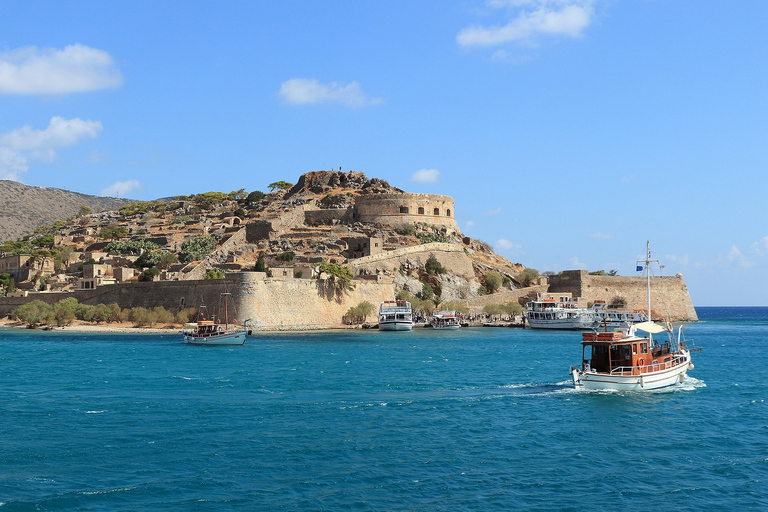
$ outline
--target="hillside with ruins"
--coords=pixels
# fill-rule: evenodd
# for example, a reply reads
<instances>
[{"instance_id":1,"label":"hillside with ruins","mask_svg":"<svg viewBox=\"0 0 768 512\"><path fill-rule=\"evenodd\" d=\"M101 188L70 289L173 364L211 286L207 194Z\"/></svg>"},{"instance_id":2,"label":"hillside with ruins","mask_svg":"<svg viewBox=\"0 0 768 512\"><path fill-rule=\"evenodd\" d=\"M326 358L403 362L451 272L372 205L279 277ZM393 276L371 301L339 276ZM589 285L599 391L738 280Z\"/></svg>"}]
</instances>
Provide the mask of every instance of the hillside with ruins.
<instances>
[{"instance_id":1,"label":"hillside with ruins","mask_svg":"<svg viewBox=\"0 0 768 512\"><path fill-rule=\"evenodd\" d=\"M397 288L421 295L425 283L446 300L474 297L484 292L486 274L493 270L502 276L503 285L512 288L523 267L496 255L488 244L462 236L453 217L453 198L446 196L406 193L385 181L356 172L318 171L301 175L295 184L279 181L271 192L206 192L196 195L127 204L116 210L87 213L38 229L30 238L7 241L1 248L4 257L38 254L28 271L15 275L17 288L61 290L89 288L135 280L178 281L206 279L230 272L261 270L301 278L317 277L317 266L323 262L349 267L360 278L391 278ZM426 261L432 254L447 272L439 273L425 271Z\"/></svg>"},{"instance_id":2,"label":"hillside with ruins","mask_svg":"<svg viewBox=\"0 0 768 512\"><path fill-rule=\"evenodd\" d=\"M117 302L122 307L161 305L173 310L200 302L201 291L230 286L259 329L312 328L339 325L352 307L365 301L374 305L405 292L428 315L432 308L448 306L474 312L488 311L491 306L519 312L519 305L544 293L566 294L582 302L619 299L630 306L640 306L645 287L636 277L592 276L585 271L568 271L546 276L495 254L487 243L462 235L455 221L452 196L407 193L380 179L352 171L316 171L302 174L295 184L280 180L270 185L270 192L238 190L227 193L210 191L192 195L126 204L115 210L92 212L82 208L73 216L36 229L32 235L5 241L0 247L0 307L0 315L9 313L16 305L36 299L53 303L69 292L83 303ZM697 317L681 275L656 281L660 290L653 306L665 319L695 321Z\"/></svg>"}]
</instances>

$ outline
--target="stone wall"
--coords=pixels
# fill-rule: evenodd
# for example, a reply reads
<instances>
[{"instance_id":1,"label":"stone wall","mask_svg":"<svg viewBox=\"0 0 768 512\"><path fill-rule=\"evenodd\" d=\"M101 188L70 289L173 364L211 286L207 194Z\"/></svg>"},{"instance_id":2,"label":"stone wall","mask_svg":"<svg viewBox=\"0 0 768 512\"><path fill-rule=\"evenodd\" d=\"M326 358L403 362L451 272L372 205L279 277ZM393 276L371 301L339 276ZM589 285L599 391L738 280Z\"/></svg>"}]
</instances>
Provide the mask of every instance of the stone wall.
<instances>
[{"instance_id":1,"label":"stone wall","mask_svg":"<svg viewBox=\"0 0 768 512\"><path fill-rule=\"evenodd\" d=\"M452 197L442 195L399 193L397 194L373 194L357 196L355 200L355 216L357 220L366 223L394 226L419 222L442 226L458 230L454 217L454 202Z\"/></svg>"},{"instance_id":2,"label":"stone wall","mask_svg":"<svg viewBox=\"0 0 768 512\"><path fill-rule=\"evenodd\" d=\"M616 297L623 297L627 307L643 310L647 310L647 290L645 277L604 276L592 276L585 270L571 270L549 278L549 292L570 292L575 297L581 297L587 301L604 300L609 303ZM674 276L651 276L651 307L653 318L672 321L698 321L697 314L681 274Z\"/></svg>"},{"instance_id":3,"label":"stone wall","mask_svg":"<svg viewBox=\"0 0 768 512\"><path fill-rule=\"evenodd\" d=\"M512 302L516 302L520 303L520 299L531 299L535 298L537 293L544 294L547 290L547 285L537 285L535 286L512 290L502 290L492 294L484 295L464 300L464 302L470 309L473 313L480 313L486 305L495 304L506 304Z\"/></svg>"},{"instance_id":4,"label":"stone wall","mask_svg":"<svg viewBox=\"0 0 768 512\"><path fill-rule=\"evenodd\" d=\"M353 210L346 208L340 209L326 209L306 210L304 213L306 224L311 226L318 225L331 225L340 222L347 222L353 220Z\"/></svg>"},{"instance_id":5,"label":"stone wall","mask_svg":"<svg viewBox=\"0 0 768 512\"><path fill-rule=\"evenodd\" d=\"M391 270L399 267L408 260L419 262L422 267L431 254L446 268L451 272L469 280L475 280L474 272L471 260L464 251L465 247L455 244L435 242L398 249L352 260L347 263L356 274L362 273L375 273L377 268Z\"/></svg>"},{"instance_id":6,"label":"stone wall","mask_svg":"<svg viewBox=\"0 0 768 512\"><path fill-rule=\"evenodd\" d=\"M80 303L94 305L101 303L117 303L121 308L161 306L172 311L187 307L198 307L202 298L208 306L217 300L225 285L232 295L239 321L250 319L254 330L294 330L336 328L341 326L342 318L349 308L367 300L377 308L380 302L393 299L395 293L392 281L364 280L354 280L355 290L340 292L329 280L309 279L271 279L261 272L241 272L228 274L226 279L218 280L139 282L99 287L93 290L85 290L68 293L51 293L31 294L27 297L0 298L0 315L7 316L16 306L36 300L52 303L74 296ZM368 320L375 321L375 314Z\"/></svg>"}]
</instances>

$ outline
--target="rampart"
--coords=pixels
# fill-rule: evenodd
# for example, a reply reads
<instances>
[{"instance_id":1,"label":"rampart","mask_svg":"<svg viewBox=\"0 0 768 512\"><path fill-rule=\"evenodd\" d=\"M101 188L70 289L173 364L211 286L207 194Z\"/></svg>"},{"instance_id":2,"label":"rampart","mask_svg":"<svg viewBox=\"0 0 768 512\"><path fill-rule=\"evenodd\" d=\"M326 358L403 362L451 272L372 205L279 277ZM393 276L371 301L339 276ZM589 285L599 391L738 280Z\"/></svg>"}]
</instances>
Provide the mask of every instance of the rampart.
<instances>
[{"instance_id":1,"label":"rampart","mask_svg":"<svg viewBox=\"0 0 768 512\"><path fill-rule=\"evenodd\" d=\"M549 278L549 292L569 292L575 297L581 297L587 301L603 300L610 304L617 297L624 299L626 307L647 310L647 290L646 277L605 276L590 275L586 270L570 270ZM651 310L654 318L671 321L698 321L697 314L681 274L674 276L652 276L650 285L651 293Z\"/></svg>"},{"instance_id":2,"label":"rampart","mask_svg":"<svg viewBox=\"0 0 768 512\"><path fill-rule=\"evenodd\" d=\"M454 215L454 201L452 197L441 195L405 193L397 193L393 194L373 194L357 196L355 200L355 218L361 222L394 226L412 223L426 223L446 227L457 230Z\"/></svg>"},{"instance_id":3,"label":"rampart","mask_svg":"<svg viewBox=\"0 0 768 512\"><path fill-rule=\"evenodd\" d=\"M349 308L365 300L377 307L380 302L394 298L394 287L391 281L385 282L374 280L354 280L354 290L340 291L333 281L322 279L271 279L261 272L242 272L229 274L226 279L216 280L141 282L104 286L95 289L68 293L43 293L14 298L0 298L0 315L8 315L16 306L35 300L53 303L68 297L74 297L82 304L117 303L121 308L161 306L174 311L184 307L197 307L202 299L209 305L215 302L226 285L233 298L240 322L249 318L253 330L296 330L336 328L341 326L342 318Z\"/></svg>"},{"instance_id":4,"label":"rampart","mask_svg":"<svg viewBox=\"0 0 768 512\"><path fill-rule=\"evenodd\" d=\"M358 274L363 270L368 273L374 273L376 269L392 269L398 267L409 259L418 261L422 267L431 254L445 267L455 274L470 280L474 279L474 272L471 260L464 251L465 247L455 244L435 242L398 249L348 261L349 266Z\"/></svg>"}]
</instances>

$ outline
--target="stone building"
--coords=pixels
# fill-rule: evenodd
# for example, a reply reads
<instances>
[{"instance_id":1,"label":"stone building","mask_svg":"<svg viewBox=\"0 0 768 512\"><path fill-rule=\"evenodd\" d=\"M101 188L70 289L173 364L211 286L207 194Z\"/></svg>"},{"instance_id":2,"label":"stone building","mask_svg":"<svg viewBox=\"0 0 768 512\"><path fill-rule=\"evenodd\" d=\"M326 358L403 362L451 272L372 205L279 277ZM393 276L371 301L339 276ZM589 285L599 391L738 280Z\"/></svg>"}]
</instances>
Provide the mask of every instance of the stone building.
<instances>
[{"instance_id":1,"label":"stone building","mask_svg":"<svg viewBox=\"0 0 768 512\"><path fill-rule=\"evenodd\" d=\"M447 227L458 231L454 216L454 200L450 196L427 194L401 193L389 193L387 194L374 194L362 195L355 198L354 212L354 218L361 222L374 224L378 223L393 226L412 223L425 223Z\"/></svg>"},{"instance_id":2,"label":"stone building","mask_svg":"<svg viewBox=\"0 0 768 512\"><path fill-rule=\"evenodd\" d=\"M8 256L0 258L0 273L7 273L17 282L25 281L33 277L39 273L42 277L46 277L50 275L54 272L54 263L52 259L47 257L43 258L34 258L30 255L16 255L14 256Z\"/></svg>"},{"instance_id":3,"label":"stone building","mask_svg":"<svg viewBox=\"0 0 768 512\"><path fill-rule=\"evenodd\" d=\"M346 257L350 259L354 259L379 254L383 251L383 240L375 237L342 237L342 239L347 245Z\"/></svg>"}]
</instances>

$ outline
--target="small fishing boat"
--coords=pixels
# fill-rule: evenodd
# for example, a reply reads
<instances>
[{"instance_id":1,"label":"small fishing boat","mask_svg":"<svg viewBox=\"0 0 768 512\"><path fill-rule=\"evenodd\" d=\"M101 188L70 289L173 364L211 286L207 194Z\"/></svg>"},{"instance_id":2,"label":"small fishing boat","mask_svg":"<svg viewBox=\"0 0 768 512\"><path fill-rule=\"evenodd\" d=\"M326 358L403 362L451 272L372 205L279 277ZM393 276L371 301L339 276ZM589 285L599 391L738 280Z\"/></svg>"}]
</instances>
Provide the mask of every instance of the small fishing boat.
<instances>
[{"instance_id":1,"label":"small fishing boat","mask_svg":"<svg viewBox=\"0 0 768 512\"><path fill-rule=\"evenodd\" d=\"M209 318L208 309L202 299L198 312L197 322L187 323L182 331L184 342L188 344L201 345L244 345L247 333L247 320L241 325L234 316L230 319L230 309L229 300L232 294L226 291L220 294L220 299L217 303L224 314L217 318L215 314Z\"/></svg>"},{"instance_id":2,"label":"small fishing boat","mask_svg":"<svg viewBox=\"0 0 768 512\"><path fill-rule=\"evenodd\" d=\"M590 390L652 390L683 382L688 370L693 368L691 353L699 349L686 349L681 326L675 339L671 322L663 326L649 320L640 323L627 325L627 329L610 331L606 328L603 332L594 331L582 333L582 361L580 365L571 367L571 373L575 387ZM650 264L656 260L652 260L648 243L644 268L647 275L647 287L648 303L647 318L651 319L650 282ZM661 344L652 336L666 331L669 339ZM645 332L648 336L638 336L637 331Z\"/></svg>"},{"instance_id":3,"label":"small fishing boat","mask_svg":"<svg viewBox=\"0 0 768 512\"><path fill-rule=\"evenodd\" d=\"M461 324L454 311L435 311L430 320L430 324L434 329L455 330L459 329Z\"/></svg>"},{"instance_id":4,"label":"small fishing boat","mask_svg":"<svg viewBox=\"0 0 768 512\"><path fill-rule=\"evenodd\" d=\"M380 304L378 320L378 326L379 330L394 331L401 331L412 330L413 324L413 319L411 303L404 300L397 300L395 301L385 301Z\"/></svg>"}]
</instances>

